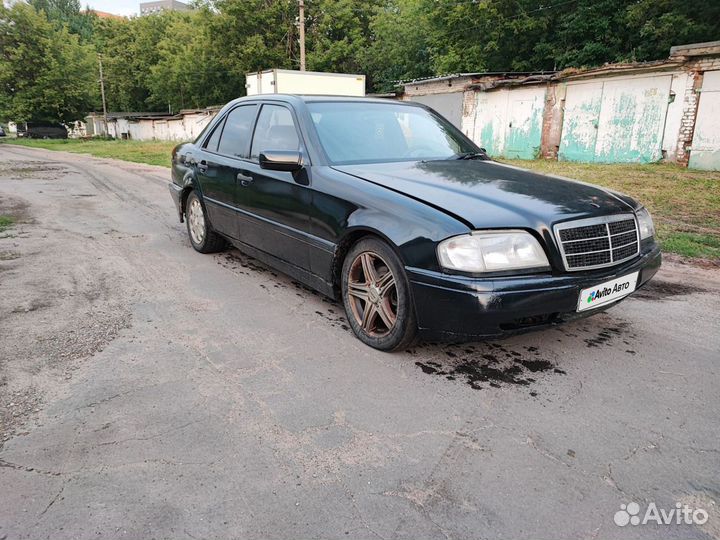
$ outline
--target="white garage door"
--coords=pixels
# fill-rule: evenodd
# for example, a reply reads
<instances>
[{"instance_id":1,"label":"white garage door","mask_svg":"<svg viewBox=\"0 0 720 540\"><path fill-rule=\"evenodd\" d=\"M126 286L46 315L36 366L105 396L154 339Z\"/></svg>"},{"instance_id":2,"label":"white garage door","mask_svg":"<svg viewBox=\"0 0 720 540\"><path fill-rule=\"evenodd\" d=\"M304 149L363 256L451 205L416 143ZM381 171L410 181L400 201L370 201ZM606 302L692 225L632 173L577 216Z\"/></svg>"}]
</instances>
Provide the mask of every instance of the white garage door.
<instances>
[{"instance_id":1,"label":"white garage door","mask_svg":"<svg viewBox=\"0 0 720 540\"><path fill-rule=\"evenodd\" d=\"M448 120L459 129L461 128L463 101L463 92L457 92L419 96L411 96L409 100L421 103L430 107Z\"/></svg>"},{"instance_id":2,"label":"white garage door","mask_svg":"<svg viewBox=\"0 0 720 540\"><path fill-rule=\"evenodd\" d=\"M691 168L710 170L720 170L720 71L709 71L704 74L702 89L700 95L695 127L689 162Z\"/></svg>"}]
</instances>

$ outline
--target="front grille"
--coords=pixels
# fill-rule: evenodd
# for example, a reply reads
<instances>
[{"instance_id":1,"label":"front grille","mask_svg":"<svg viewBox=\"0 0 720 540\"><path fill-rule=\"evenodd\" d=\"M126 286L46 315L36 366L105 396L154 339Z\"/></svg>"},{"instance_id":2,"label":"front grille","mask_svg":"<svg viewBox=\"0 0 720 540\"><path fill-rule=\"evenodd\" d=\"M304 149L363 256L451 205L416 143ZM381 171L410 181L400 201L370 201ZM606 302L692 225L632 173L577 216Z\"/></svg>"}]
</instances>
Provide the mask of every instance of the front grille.
<instances>
[{"instance_id":1,"label":"front grille","mask_svg":"<svg viewBox=\"0 0 720 540\"><path fill-rule=\"evenodd\" d=\"M635 257L639 252L639 241L638 230L635 217L632 213L579 220L555 225L555 232L566 270L575 271L597 268L614 265Z\"/></svg>"}]
</instances>

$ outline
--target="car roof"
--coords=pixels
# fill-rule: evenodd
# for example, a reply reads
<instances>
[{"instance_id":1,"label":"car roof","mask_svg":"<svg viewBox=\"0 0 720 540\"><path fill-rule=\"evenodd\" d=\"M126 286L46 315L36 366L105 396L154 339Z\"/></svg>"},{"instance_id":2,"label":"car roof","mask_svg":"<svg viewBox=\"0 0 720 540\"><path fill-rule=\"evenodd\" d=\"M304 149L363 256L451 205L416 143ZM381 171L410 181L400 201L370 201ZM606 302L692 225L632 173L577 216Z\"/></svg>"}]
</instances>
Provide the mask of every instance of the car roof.
<instances>
[{"instance_id":1,"label":"car roof","mask_svg":"<svg viewBox=\"0 0 720 540\"><path fill-rule=\"evenodd\" d=\"M274 100L286 102L303 102L307 103L318 102L346 102L365 103L396 104L412 106L421 106L420 103L383 98L357 96L323 95L284 94L279 93L277 94L259 94L240 98L235 101L258 100L256 99L270 100Z\"/></svg>"}]
</instances>

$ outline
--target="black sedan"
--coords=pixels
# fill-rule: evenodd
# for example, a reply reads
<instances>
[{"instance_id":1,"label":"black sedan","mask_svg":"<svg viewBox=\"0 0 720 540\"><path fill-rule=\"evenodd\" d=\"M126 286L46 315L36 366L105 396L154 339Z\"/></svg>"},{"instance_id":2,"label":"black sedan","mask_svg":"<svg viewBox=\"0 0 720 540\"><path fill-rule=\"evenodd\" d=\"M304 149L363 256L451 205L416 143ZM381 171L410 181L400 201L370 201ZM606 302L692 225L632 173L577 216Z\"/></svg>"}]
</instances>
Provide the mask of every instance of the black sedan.
<instances>
[{"instance_id":1,"label":"black sedan","mask_svg":"<svg viewBox=\"0 0 720 540\"><path fill-rule=\"evenodd\" d=\"M492 161L467 137L428 107L412 103L363 98L269 95L237 99L225 106L195 141L173 149L171 190L181 222L185 218L192 247L203 253L218 251L231 244L326 295L343 300L351 328L362 342L381 350L394 350L406 346L416 338L462 340L492 337L553 324L602 311L621 300L648 281L660 267L661 258L649 212L630 197L587 184L538 174Z\"/></svg>"}]
</instances>

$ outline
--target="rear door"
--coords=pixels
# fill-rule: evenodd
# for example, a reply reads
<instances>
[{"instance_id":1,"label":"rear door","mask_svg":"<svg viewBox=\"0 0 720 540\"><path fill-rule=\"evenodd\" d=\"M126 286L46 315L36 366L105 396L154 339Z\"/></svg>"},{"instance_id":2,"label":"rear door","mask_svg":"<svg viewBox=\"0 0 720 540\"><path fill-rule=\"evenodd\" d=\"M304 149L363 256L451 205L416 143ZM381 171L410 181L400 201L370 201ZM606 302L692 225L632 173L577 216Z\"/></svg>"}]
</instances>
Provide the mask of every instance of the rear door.
<instances>
[{"instance_id":1,"label":"rear door","mask_svg":"<svg viewBox=\"0 0 720 540\"><path fill-rule=\"evenodd\" d=\"M237 180L235 169L248 156L253 126L255 121L258 105L250 103L241 105L231 110L218 124L206 139L202 148L195 158L198 178L211 224L219 231L234 238L238 238L237 220L233 205Z\"/></svg>"},{"instance_id":2,"label":"rear door","mask_svg":"<svg viewBox=\"0 0 720 540\"><path fill-rule=\"evenodd\" d=\"M238 211L240 240L297 267L309 270L309 244L312 240L309 236L309 223L312 197L306 181L308 177L305 170L298 173L264 170L259 166L259 154L271 150L296 151L304 149L294 115L289 106L277 103L265 103L258 114L249 159L237 165L236 174L237 180L234 203Z\"/></svg>"}]
</instances>

